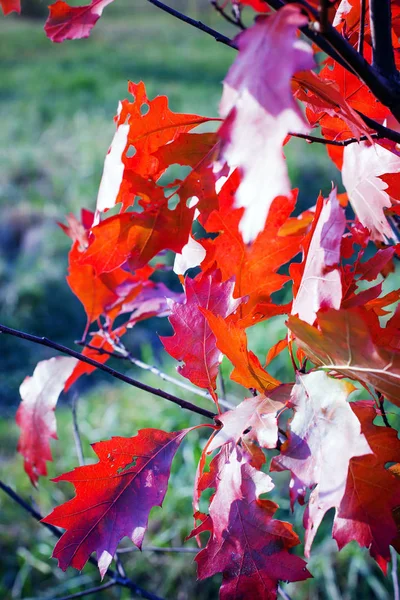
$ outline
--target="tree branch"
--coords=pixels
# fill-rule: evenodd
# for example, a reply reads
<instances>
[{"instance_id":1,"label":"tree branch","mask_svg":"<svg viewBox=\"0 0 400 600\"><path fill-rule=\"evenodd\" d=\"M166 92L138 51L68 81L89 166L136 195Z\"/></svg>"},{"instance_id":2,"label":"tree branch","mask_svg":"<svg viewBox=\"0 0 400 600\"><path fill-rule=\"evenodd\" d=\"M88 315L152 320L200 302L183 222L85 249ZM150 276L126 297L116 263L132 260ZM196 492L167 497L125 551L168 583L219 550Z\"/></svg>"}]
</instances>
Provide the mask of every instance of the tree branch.
<instances>
[{"instance_id":1,"label":"tree branch","mask_svg":"<svg viewBox=\"0 0 400 600\"><path fill-rule=\"evenodd\" d=\"M287 135L301 139L303 139L311 143L317 143L325 145L330 145L342 147L345 147L354 143L361 141L369 140L372 136L373 139L380 139L384 137L377 133L369 136L364 135L359 138L351 138L344 140L340 141L334 140L328 140L324 138L319 137L306 134L296 133L291 132Z\"/></svg>"},{"instance_id":2,"label":"tree branch","mask_svg":"<svg viewBox=\"0 0 400 600\"><path fill-rule=\"evenodd\" d=\"M0 324L0 332L9 335L48 347L73 357L98 369L103 371L120 380L132 386L165 399L179 406L184 409L203 416L210 419L214 419L214 413L202 408L164 391L142 383L110 367L80 353L46 338L36 336L14 329L5 326Z\"/></svg>"},{"instance_id":3,"label":"tree branch","mask_svg":"<svg viewBox=\"0 0 400 600\"><path fill-rule=\"evenodd\" d=\"M94 587L85 589L80 592L75 593L65 596L52 599L50 600L71 600L100 592L116 585L117 585L117 581L111 580L104 584Z\"/></svg>"},{"instance_id":4,"label":"tree branch","mask_svg":"<svg viewBox=\"0 0 400 600\"><path fill-rule=\"evenodd\" d=\"M218 42L231 47L236 48L235 44L230 38L211 28L200 21L194 19L180 12L165 4L159 0L148 0L148 2L159 8L174 17L190 25L211 36Z\"/></svg>"},{"instance_id":5,"label":"tree branch","mask_svg":"<svg viewBox=\"0 0 400 600\"><path fill-rule=\"evenodd\" d=\"M369 4L370 10L370 19L373 59L372 65L382 76L394 83L399 83L397 68L396 67L392 42L391 13L391 0L370 0Z\"/></svg>"},{"instance_id":6,"label":"tree branch","mask_svg":"<svg viewBox=\"0 0 400 600\"><path fill-rule=\"evenodd\" d=\"M238 27L242 30L246 29L240 17L240 13L237 14L235 18L226 13L224 9L218 4L218 0L210 0L211 5L212 5L217 12L228 22L233 25Z\"/></svg>"},{"instance_id":7,"label":"tree branch","mask_svg":"<svg viewBox=\"0 0 400 600\"><path fill-rule=\"evenodd\" d=\"M43 516L8 486L0 480L0 487L4 492L43 526L49 530L58 538L62 537L62 532L55 527L42 521ZM122 577L115 571L109 568L105 574L119 586L128 588L137 596L146 600L164 600L138 586L129 578ZM98 567L97 561L91 556L88 561L90 563L96 567Z\"/></svg>"},{"instance_id":8,"label":"tree branch","mask_svg":"<svg viewBox=\"0 0 400 600\"><path fill-rule=\"evenodd\" d=\"M364 53L365 26L366 16L366 0L360 0L360 29L359 34L358 45L357 50L362 57Z\"/></svg>"},{"instance_id":9,"label":"tree branch","mask_svg":"<svg viewBox=\"0 0 400 600\"><path fill-rule=\"evenodd\" d=\"M159 377L163 380L173 384L197 396L213 401L211 395L207 391L196 388L165 373L153 365L150 365L134 357L120 341L116 344L114 340L110 337L107 338L108 343L113 346L115 352L109 352L103 348L98 348L82 341L75 342L79 345L95 350L101 354L106 354L117 359L128 360L130 363ZM219 399L219 404L229 410L235 407L224 399Z\"/></svg>"}]
</instances>

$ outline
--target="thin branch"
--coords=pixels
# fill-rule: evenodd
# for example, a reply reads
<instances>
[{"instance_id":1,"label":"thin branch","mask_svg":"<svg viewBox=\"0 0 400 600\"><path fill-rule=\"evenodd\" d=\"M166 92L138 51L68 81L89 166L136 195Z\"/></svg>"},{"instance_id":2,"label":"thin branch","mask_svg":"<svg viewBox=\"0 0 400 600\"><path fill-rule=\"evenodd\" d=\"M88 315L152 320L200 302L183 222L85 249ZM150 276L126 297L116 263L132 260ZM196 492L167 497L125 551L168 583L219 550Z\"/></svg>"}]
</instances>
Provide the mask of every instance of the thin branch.
<instances>
[{"instance_id":1,"label":"thin branch","mask_svg":"<svg viewBox=\"0 0 400 600\"><path fill-rule=\"evenodd\" d=\"M117 345L111 337L106 339L113 347L115 351L111 353L103 348L98 348L90 344L86 344L81 341L75 342L79 345L95 350L101 354L105 354L118 359L127 360L136 366L144 370L148 371L164 380L177 386L197 396L213 401L211 395L207 391L198 389L163 372L157 367L153 365L150 365L134 357L119 340ZM234 408L234 406L223 399L218 401L222 406L228 409Z\"/></svg>"},{"instance_id":2,"label":"thin branch","mask_svg":"<svg viewBox=\"0 0 400 600\"><path fill-rule=\"evenodd\" d=\"M400 132L394 130L382 125L378 122L359 111L356 108L355 111L363 119L367 126L375 130L377 134L378 134L380 138L384 138L394 142L400 145Z\"/></svg>"},{"instance_id":3,"label":"thin branch","mask_svg":"<svg viewBox=\"0 0 400 600\"><path fill-rule=\"evenodd\" d=\"M84 460L83 449L81 438L79 430L77 414L77 405L78 395L77 393L73 393L71 401L71 407L73 428L73 432L76 449L79 465L83 466L85 462Z\"/></svg>"},{"instance_id":4,"label":"thin branch","mask_svg":"<svg viewBox=\"0 0 400 600\"><path fill-rule=\"evenodd\" d=\"M360 0L360 29L359 34L358 45L357 50L362 57L364 54L364 46L365 32L366 10L366 0Z\"/></svg>"},{"instance_id":5,"label":"thin branch","mask_svg":"<svg viewBox=\"0 0 400 600\"><path fill-rule=\"evenodd\" d=\"M376 391L380 413L384 422L385 426L391 428L391 426L389 422L385 411L384 404L384 397L381 392L380 392L376 390Z\"/></svg>"},{"instance_id":6,"label":"thin branch","mask_svg":"<svg viewBox=\"0 0 400 600\"><path fill-rule=\"evenodd\" d=\"M43 522L43 516L37 511L20 496L0 480L0 488L12 499L42 525L52 532L58 539L62 536L62 532L55 527L47 523ZM163 600L162 598L145 590L136 584L129 578L122 577L112 569L108 568L105 574L118 585L122 587L125 587L133 592L137 596L146 600ZM90 555L88 562L98 568L98 562Z\"/></svg>"},{"instance_id":7,"label":"thin branch","mask_svg":"<svg viewBox=\"0 0 400 600\"><path fill-rule=\"evenodd\" d=\"M211 5L212 5L217 12L228 22L233 25L238 27L243 30L245 30L246 29L240 18L240 13L237 17L232 17L228 14L225 11L218 3L218 0L210 0Z\"/></svg>"},{"instance_id":8,"label":"thin branch","mask_svg":"<svg viewBox=\"0 0 400 600\"><path fill-rule=\"evenodd\" d=\"M153 546L144 546L140 549L143 551L165 553L197 553L201 550L200 548L186 547L163 547ZM117 550L117 554L122 554L134 552L139 551L138 547L133 546L128 548L122 548L119 550Z\"/></svg>"},{"instance_id":9,"label":"thin branch","mask_svg":"<svg viewBox=\"0 0 400 600\"><path fill-rule=\"evenodd\" d=\"M328 140L324 138L306 134L289 132L290 136L305 140L310 143L317 143L325 145L330 145L334 146L345 147L354 143L357 143L361 141L365 141L371 138L376 139L381 139L383 136L377 133L369 136L363 135L359 139L355 138L351 138L344 140L340 141L336 140Z\"/></svg>"},{"instance_id":10,"label":"thin branch","mask_svg":"<svg viewBox=\"0 0 400 600\"><path fill-rule=\"evenodd\" d=\"M73 357L98 369L103 371L120 380L132 386L165 399L176 404L182 408L198 414L210 419L214 419L214 413L205 409L198 407L193 404L164 391L145 384L115 370L110 367L80 353L46 338L36 336L14 329L5 326L0 324L0 332L41 345L48 347Z\"/></svg>"},{"instance_id":11,"label":"thin branch","mask_svg":"<svg viewBox=\"0 0 400 600\"><path fill-rule=\"evenodd\" d=\"M391 546L390 545L390 550L392 562L391 572L393 584L393 589L394 593L393 598L395 600L400 600L400 593L398 577L397 568L398 570L398 558L396 550Z\"/></svg>"},{"instance_id":12,"label":"thin branch","mask_svg":"<svg viewBox=\"0 0 400 600\"><path fill-rule=\"evenodd\" d=\"M83 590L80 592L74 593L66 596L49 599L50 600L72 600L76 598L79 598L100 592L116 585L117 585L117 581L111 580L104 584L94 587Z\"/></svg>"},{"instance_id":13,"label":"thin branch","mask_svg":"<svg viewBox=\"0 0 400 600\"><path fill-rule=\"evenodd\" d=\"M236 46L230 38L211 28L200 21L194 19L180 12L165 4L159 0L148 0L148 2L166 12L172 16L198 29L214 38L218 42L231 47L236 48Z\"/></svg>"},{"instance_id":14,"label":"thin branch","mask_svg":"<svg viewBox=\"0 0 400 600\"><path fill-rule=\"evenodd\" d=\"M291 598L279 585L278 588L278 593L281 597L284 600L291 600Z\"/></svg>"},{"instance_id":15,"label":"thin branch","mask_svg":"<svg viewBox=\"0 0 400 600\"><path fill-rule=\"evenodd\" d=\"M319 46L324 52L362 80L365 84L382 104L389 107L396 118L400 121L400 105L399 100L400 90L400 86L393 82L388 82L387 78L383 76L364 59L357 51L329 22L325 31L320 33L311 27L307 26L300 28L305 35ZM297 3L304 7L307 13L313 16L317 22L319 16L317 11L304 0L288 0L288 3L283 0L265 0L271 7L277 10L290 3ZM381 0L375 0L378 4Z\"/></svg>"},{"instance_id":16,"label":"thin branch","mask_svg":"<svg viewBox=\"0 0 400 600\"><path fill-rule=\"evenodd\" d=\"M394 53L392 41L391 12L391 0L370 0L369 4L370 10L370 22L373 58L372 65L379 73L392 82L395 83L399 81L397 69L395 63Z\"/></svg>"}]
</instances>

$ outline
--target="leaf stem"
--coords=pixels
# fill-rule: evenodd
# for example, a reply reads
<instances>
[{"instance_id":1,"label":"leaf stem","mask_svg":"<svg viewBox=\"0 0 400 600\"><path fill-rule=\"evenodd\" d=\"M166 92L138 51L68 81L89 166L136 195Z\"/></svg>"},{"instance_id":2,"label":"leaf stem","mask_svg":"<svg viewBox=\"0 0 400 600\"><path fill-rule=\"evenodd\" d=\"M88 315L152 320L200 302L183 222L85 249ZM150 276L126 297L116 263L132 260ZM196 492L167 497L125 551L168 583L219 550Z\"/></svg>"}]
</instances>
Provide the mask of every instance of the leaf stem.
<instances>
[{"instance_id":1,"label":"leaf stem","mask_svg":"<svg viewBox=\"0 0 400 600\"><path fill-rule=\"evenodd\" d=\"M202 408L164 391L145 384L130 377L110 367L67 347L57 343L45 337L39 337L0 324L0 332L9 335L51 348L60 352L66 354L92 366L109 374L115 378L120 380L132 386L165 399L181 407L181 408L203 416L209 419L214 419L214 413Z\"/></svg>"}]
</instances>

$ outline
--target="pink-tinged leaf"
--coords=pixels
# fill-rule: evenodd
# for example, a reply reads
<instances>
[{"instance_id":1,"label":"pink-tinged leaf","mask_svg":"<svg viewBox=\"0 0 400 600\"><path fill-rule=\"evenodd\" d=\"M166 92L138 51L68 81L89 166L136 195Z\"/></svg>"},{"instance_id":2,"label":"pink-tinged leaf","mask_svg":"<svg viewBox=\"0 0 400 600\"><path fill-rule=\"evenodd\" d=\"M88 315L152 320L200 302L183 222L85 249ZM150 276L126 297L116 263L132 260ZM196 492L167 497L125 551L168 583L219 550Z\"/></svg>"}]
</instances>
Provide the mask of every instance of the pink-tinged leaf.
<instances>
[{"instance_id":1,"label":"pink-tinged leaf","mask_svg":"<svg viewBox=\"0 0 400 600\"><path fill-rule=\"evenodd\" d=\"M288 550L298 544L299 540L289 523L272 519L278 505L266 499L260 499L260 495L270 491L274 487L271 478L248 463L250 458L242 454L238 447L231 445L223 448L211 464L209 473L205 473L202 488L212 487L217 488L209 506L209 515L194 534L209 530L211 535L207 545L196 557L198 568L198 578L203 579L222 572L223 578L222 586L220 590L220 600L241 600L245 598L251 598L263 600L274 600L277 595L277 588L279 580L292 581L301 581L310 577L306 564L300 557L289 554Z\"/></svg>"},{"instance_id":2,"label":"pink-tinged leaf","mask_svg":"<svg viewBox=\"0 0 400 600\"><path fill-rule=\"evenodd\" d=\"M84 6L72 7L62 0L58 0L54 4L50 5L50 13L44 28L48 38L55 42L59 43L68 40L85 38L89 37L91 30L101 16L105 7L114 0L94 0L88 5Z\"/></svg>"},{"instance_id":3,"label":"pink-tinged leaf","mask_svg":"<svg viewBox=\"0 0 400 600\"><path fill-rule=\"evenodd\" d=\"M381 179L383 175L400 172L400 157L379 145L369 145L366 141L355 144L350 144L344 150L344 156L342 173L343 183L346 189L354 211L361 223L371 231L371 238L376 241L385 241L393 236L392 230L388 223L384 213L384 208L388 208L393 204L387 191L389 185Z\"/></svg>"},{"instance_id":4,"label":"pink-tinged leaf","mask_svg":"<svg viewBox=\"0 0 400 600\"><path fill-rule=\"evenodd\" d=\"M356 388L347 381L333 379L323 372L316 371L305 375L297 375L296 384L293 388L290 405L295 410L288 432L288 441L283 445L280 455L273 458L271 470L290 470L293 480L290 491L292 507L296 499L303 503L307 488L313 488L305 516L306 535L305 540L305 553L308 557L312 542L324 515L330 508L339 506L345 492L350 458L371 454L371 450L365 437L362 433L359 421L352 411L347 400L349 394Z\"/></svg>"},{"instance_id":5,"label":"pink-tinged leaf","mask_svg":"<svg viewBox=\"0 0 400 600\"><path fill-rule=\"evenodd\" d=\"M15 12L20 13L21 9L20 0L0 0L0 5L5 16L11 13L11 12Z\"/></svg>"},{"instance_id":6,"label":"pink-tinged leaf","mask_svg":"<svg viewBox=\"0 0 400 600\"><path fill-rule=\"evenodd\" d=\"M385 465L392 462L400 463L400 442L395 429L374 425L373 422L377 414L374 402L360 401L349 404L361 424L361 431L365 436L374 454L351 459L345 493L341 503L336 512L333 527L333 536L336 540L340 549L354 539L360 546L368 548L371 554L385 572L390 556L389 546L397 536L397 530L392 511L400 505L400 481Z\"/></svg>"},{"instance_id":7,"label":"pink-tinged leaf","mask_svg":"<svg viewBox=\"0 0 400 600\"><path fill-rule=\"evenodd\" d=\"M282 146L289 131L307 133L309 129L292 95L291 78L295 72L311 69L314 65L311 47L297 38L297 29L308 22L308 18L301 14L300 8L293 6L285 6L270 16L258 18L255 25L236 37L239 53L225 80L220 112L225 121L218 133L223 141L219 161L222 167L225 163L232 169L241 168L242 180L236 194L236 206L245 208L240 227L244 242L250 242L262 231L273 200L278 196L288 196L291 188Z\"/></svg>"},{"instance_id":8,"label":"pink-tinged leaf","mask_svg":"<svg viewBox=\"0 0 400 600\"><path fill-rule=\"evenodd\" d=\"M344 209L340 205L337 199L336 190L333 190L328 199L320 199L313 228L305 247L301 282L292 306L292 314L298 314L303 321L313 324L319 309L332 308L340 309L342 297L342 286L340 272L338 268L342 238L346 225L346 221Z\"/></svg>"},{"instance_id":9,"label":"pink-tinged leaf","mask_svg":"<svg viewBox=\"0 0 400 600\"><path fill-rule=\"evenodd\" d=\"M223 426L212 439L208 447L208 452L211 452L225 444L232 442L237 443L245 435L246 440L257 442L261 447L271 449L277 447L278 436L277 413L281 411L285 406L290 397L292 386L288 384L283 384L272 391L267 395L260 395L246 399L234 409L225 412L218 416L218 420Z\"/></svg>"},{"instance_id":10,"label":"pink-tinged leaf","mask_svg":"<svg viewBox=\"0 0 400 600\"><path fill-rule=\"evenodd\" d=\"M22 400L16 415L16 422L21 431L17 449L24 457L24 468L33 485L37 484L39 476L47 474L46 461L52 461L50 438L57 439L56 426L56 421L54 413L58 398L64 387L65 383L78 363L76 359L69 357L55 357L38 363L32 376L26 377L20 387L20 393Z\"/></svg>"},{"instance_id":11,"label":"pink-tinged leaf","mask_svg":"<svg viewBox=\"0 0 400 600\"><path fill-rule=\"evenodd\" d=\"M43 521L67 530L56 544L52 557L58 558L60 568L65 571L69 565L81 570L93 552L96 552L99 569L102 578L110 564L120 541L125 536L129 537L136 546L140 549L147 528L150 510L155 506L161 506L166 493L172 460L183 438L189 430L170 433L155 429L141 429L136 436L131 438L115 437L110 440L96 443L92 446L99 459L95 464L81 467L58 477L53 481L69 481L75 486L76 496L71 500L56 508Z\"/></svg>"},{"instance_id":12,"label":"pink-tinged leaf","mask_svg":"<svg viewBox=\"0 0 400 600\"><path fill-rule=\"evenodd\" d=\"M208 309L211 313L223 318L234 312L241 300L233 300L234 281L221 282L221 275L219 271L213 271L212 273L200 274L195 279L185 278L186 303L182 304L174 303L169 320L175 332L172 337L162 337L161 340L167 352L176 359L185 362L183 366L178 367L178 372L199 387L209 390L215 400L216 379L221 358L220 352L217 347L215 337L205 317L200 308Z\"/></svg>"},{"instance_id":13,"label":"pink-tinged leaf","mask_svg":"<svg viewBox=\"0 0 400 600\"><path fill-rule=\"evenodd\" d=\"M358 308L337 311L331 309L318 315L319 329L308 324L293 316L288 319L288 326L296 337L297 343L305 353L314 363L323 367L359 381L379 391L395 404L400 406L400 355L398 351L398 329L392 330L388 327L384 328L380 327L372 311L366 311Z\"/></svg>"}]
</instances>

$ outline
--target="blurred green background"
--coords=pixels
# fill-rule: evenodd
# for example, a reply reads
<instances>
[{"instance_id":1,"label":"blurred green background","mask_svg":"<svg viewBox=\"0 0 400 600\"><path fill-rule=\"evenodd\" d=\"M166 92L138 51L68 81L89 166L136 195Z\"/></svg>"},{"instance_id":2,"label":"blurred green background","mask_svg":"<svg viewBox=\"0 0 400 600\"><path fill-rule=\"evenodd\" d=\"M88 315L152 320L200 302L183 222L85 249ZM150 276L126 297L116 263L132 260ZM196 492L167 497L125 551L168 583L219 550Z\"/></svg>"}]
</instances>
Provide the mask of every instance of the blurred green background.
<instances>
[{"instance_id":1,"label":"blurred green background","mask_svg":"<svg viewBox=\"0 0 400 600\"><path fill-rule=\"evenodd\" d=\"M127 96L127 80L144 81L150 97L166 93L173 111L216 115L221 91L221 82L234 56L233 51L149 5L145 0L118 0L108 8L88 39L52 45L42 30L47 10L42 2L25 1L23 18L12 16L0 20L0 322L71 346L80 336L86 320L80 304L71 293L65 280L69 241L57 225L67 213L94 208L104 158L114 131L113 117L119 100ZM55 541L50 534L1 493L0 498L0 598L47 599L72 593L99 583L98 572L89 564L80 575L73 570L64 575L49 558ZM79 382L79 421L87 460L94 460L89 444L116 435L132 436L143 426L174 430L199 422L198 418L154 397L119 384L98 373ZM18 430L13 420L19 400L18 388L25 376L32 373L37 361L53 355L52 351L1 335L0 342L0 452L1 478L34 504L43 515L72 495L72 486L54 484L42 477L38 491L33 489L23 471L21 457L16 455ZM329 517L317 536L309 567L315 578L309 582L285 587L294 599L335 599L375 598L385 600L393 596L391 579L385 578L367 554L352 544L338 554L329 533ZM218 596L219 578L196 584L193 554L147 552L121 555L129 576L140 585L168 599L212 599ZM194 432L183 445L174 462L170 486L163 509L153 509L145 545L181 546L192 525L191 498L194 473L204 439L203 434ZM286 149L293 185L299 187L301 208L313 205L320 188L326 196L333 182L341 184L323 147L292 140ZM163 355L157 334L171 331L165 318L134 327L126 342L134 355L175 375L175 365ZM71 469L78 464L73 438L69 395L60 399L57 414L59 441L52 443L54 462L48 468L51 477ZM177 0L169 3L231 36L235 33L204 0ZM284 336L283 319L274 319L249 331L251 347L263 360L270 344ZM297 508L293 517L289 512L287 474L277 474L274 498L281 506L276 516L292 521L301 536L302 509ZM207 400L196 398L160 381L154 375L118 364L117 369L125 369L138 378L208 407ZM271 365L272 374L287 381L292 377L285 358L280 358ZM238 386L227 384L227 396L234 403L242 400L244 392ZM128 591L114 587L102 593L101 598L130 598ZM222 366L227 375L229 363Z\"/></svg>"}]
</instances>

